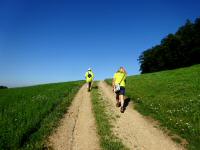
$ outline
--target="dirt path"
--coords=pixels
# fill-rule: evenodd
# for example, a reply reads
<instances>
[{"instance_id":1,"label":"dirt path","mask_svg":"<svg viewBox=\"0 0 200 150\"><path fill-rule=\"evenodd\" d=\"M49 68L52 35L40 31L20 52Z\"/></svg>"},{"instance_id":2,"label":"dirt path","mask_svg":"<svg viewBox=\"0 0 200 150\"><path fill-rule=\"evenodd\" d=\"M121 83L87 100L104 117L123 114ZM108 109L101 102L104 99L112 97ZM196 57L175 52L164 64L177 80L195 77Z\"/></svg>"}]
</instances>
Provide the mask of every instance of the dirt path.
<instances>
[{"instance_id":1,"label":"dirt path","mask_svg":"<svg viewBox=\"0 0 200 150\"><path fill-rule=\"evenodd\" d=\"M91 102L90 95L91 94L86 91L86 85L84 85L79 91L73 101L72 104L69 109L68 112L61 121L61 123L54 134L53 135L49 137L49 147L50 147L56 150L98 150L100 149L99 144L99 140L96 131L95 119L94 119L92 111L92 106Z\"/></svg>"},{"instance_id":2,"label":"dirt path","mask_svg":"<svg viewBox=\"0 0 200 150\"><path fill-rule=\"evenodd\" d=\"M130 102L126 110L123 114L120 113L118 108L116 108L115 103L115 96L110 86L105 83L105 82L101 81L99 84L100 90L102 93L102 95L107 102L108 104L108 111L109 111L116 116L117 116L115 122L113 123L114 127L113 131L122 141L125 145L131 149L138 150L183 150L184 148L177 144L173 141L165 134L160 130L158 128L154 127L153 123L148 120L136 111L133 109L133 105Z\"/></svg>"}]
</instances>

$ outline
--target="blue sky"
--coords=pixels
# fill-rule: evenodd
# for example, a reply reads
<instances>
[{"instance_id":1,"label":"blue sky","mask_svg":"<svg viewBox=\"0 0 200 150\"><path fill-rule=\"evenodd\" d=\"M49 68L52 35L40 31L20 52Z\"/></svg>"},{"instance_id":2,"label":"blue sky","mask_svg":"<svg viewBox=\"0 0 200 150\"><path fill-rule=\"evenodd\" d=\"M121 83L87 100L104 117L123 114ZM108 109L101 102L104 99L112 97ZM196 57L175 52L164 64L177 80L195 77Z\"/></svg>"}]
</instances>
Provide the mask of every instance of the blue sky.
<instances>
[{"instance_id":1,"label":"blue sky","mask_svg":"<svg viewBox=\"0 0 200 150\"><path fill-rule=\"evenodd\" d=\"M190 0L186 1L182 0L110 0L52 0L0 0L0 84L10 86L24 86L28 85L52 82L57 82L84 79L84 74L88 67L92 67L97 79L102 79L112 77L114 72L121 66L125 67L129 75L135 74L139 74L139 64L137 60L140 54L145 50L161 42L159 41L168 34L176 32L178 28L185 23L186 19L194 20L200 16L200 1L196 0Z\"/></svg>"}]
</instances>

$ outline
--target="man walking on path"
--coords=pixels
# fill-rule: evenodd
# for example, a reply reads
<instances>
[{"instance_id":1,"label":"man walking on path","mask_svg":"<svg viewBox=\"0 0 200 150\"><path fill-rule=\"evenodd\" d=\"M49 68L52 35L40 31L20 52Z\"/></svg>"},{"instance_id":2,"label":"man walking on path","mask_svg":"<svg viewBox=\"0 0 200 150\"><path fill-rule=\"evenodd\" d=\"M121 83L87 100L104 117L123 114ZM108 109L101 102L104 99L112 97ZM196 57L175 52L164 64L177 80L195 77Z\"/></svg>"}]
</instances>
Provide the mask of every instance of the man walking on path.
<instances>
[{"instance_id":1,"label":"man walking on path","mask_svg":"<svg viewBox=\"0 0 200 150\"><path fill-rule=\"evenodd\" d=\"M85 74L85 78L87 83L87 87L88 91L91 91L92 87L92 83L94 78L94 74L91 69L90 67L87 72Z\"/></svg>"},{"instance_id":2,"label":"man walking on path","mask_svg":"<svg viewBox=\"0 0 200 150\"><path fill-rule=\"evenodd\" d=\"M126 78L127 74L125 69L123 67L119 67L121 68L114 74L112 85L113 85L113 90L116 94L116 102L117 100L116 106L119 107L121 106L121 109L120 110L122 114L125 110L124 103L125 88L126 82Z\"/></svg>"}]
</instances>

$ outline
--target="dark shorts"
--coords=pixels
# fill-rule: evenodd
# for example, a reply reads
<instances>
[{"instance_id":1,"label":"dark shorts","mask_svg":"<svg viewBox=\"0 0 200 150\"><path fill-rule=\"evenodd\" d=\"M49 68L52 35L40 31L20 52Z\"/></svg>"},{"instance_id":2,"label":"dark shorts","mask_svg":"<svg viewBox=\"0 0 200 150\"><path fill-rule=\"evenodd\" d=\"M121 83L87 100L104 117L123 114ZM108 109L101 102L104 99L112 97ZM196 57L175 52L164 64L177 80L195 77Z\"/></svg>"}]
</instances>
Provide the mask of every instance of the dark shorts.
<instances>
[{"instance_id":1,"label":"dark shorts","mask_svg":"<svg viewBox=\"0 0 200 150\"><path fill-rule=\"evenodd\" d=\"M119 95L125 95L125 87L120 86L120 91L116 92L117 97Z\"/></svg>"}]
</instances>

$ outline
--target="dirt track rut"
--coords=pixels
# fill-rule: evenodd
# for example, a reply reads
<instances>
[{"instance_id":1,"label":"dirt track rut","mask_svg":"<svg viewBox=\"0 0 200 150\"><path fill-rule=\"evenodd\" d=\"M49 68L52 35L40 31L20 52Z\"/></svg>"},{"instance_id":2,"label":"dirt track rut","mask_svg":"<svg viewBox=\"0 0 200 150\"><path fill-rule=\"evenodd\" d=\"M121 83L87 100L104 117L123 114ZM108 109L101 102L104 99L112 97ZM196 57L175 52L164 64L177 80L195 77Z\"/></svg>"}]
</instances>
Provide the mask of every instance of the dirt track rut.
<instances>
[{"instance_id":1,"label":"dirt track rut","mask_svg":"<svg viewBox=\"0 0 200 150\"><path fill-rule=\"evenodd\" d=\"M116 117L113 121L113 133L122 140L123 144L132 150L185 150L185 148L171 140L171 138L158 128L155 127L153 123L133 109L131 101L126 109L125 113L120 113L119 109L115 107L115 95L112 91L111 87L101 80L98 85L101 94L106 103L106 109L109 114ZM84 85L79 91L75 97L68 111L65 115L63 119L61 120L60 125L48 140L49 142L49 147L56 150L100 150L99 138L96 132L96 126L94 117L92 111L92 105L91 101L90 94L86 89L86 85Z\"/></svg>"},{"instance_id":2,"label":"dirt track rut","mask_svg":"<svg viewBox=\"0 0 200 150\"><path fill-rule=\"evenodd\" d=\"M113 92L112 93L112 88L105 83L105 82L101 81L99 84L100 90L104 99L108 105L108 111L113 114L111 115L117 116L113 124L114 126L113 131L122 141L125 145L131 149L136 150L183 150L184 148L173 141L165 134L159 129L154 127L154 125L148 120L143 116L133 109L133 106L130 101L130 103L127 108L125 112L126 113L120 114L119 109L115 107L115 96Z\"/></svg>"},{"instance_id":3,"label":"dirt track rut","mask_svg":"<svg viewBox=\"0 0 200 150\"><path fill-rule=\"evenodd\" d=\"M90 93L86 91L86 85L84 85L79 91L75 97L68 111L68 112L61 121L60 126L58 127L53 135L49 137L49 147L50 147L56 150L98 150L100 149L98 136L96 132L96 128L95 121L92 111L92 106L91 102Z\"/></svg>"}]
</instances>

